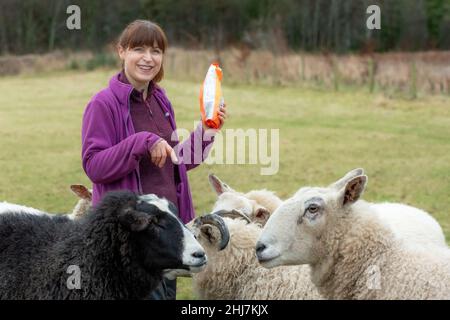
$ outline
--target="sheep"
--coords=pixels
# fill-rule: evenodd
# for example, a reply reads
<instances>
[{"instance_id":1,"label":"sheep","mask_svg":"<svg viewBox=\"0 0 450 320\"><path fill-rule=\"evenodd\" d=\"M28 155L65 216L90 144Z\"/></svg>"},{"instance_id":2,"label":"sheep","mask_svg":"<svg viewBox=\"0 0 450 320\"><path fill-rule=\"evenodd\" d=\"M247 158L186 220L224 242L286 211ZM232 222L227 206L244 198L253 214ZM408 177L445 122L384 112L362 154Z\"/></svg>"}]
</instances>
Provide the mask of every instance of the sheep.
<instances>
[{"instance_id":1,"label":"sheep","mask_svg":"<svg viewBox=\"0 0 450 320\"><path fill-rule=\"evenodd\" d=\"M206 269L202 272L193 276L193 284L196 295L203 299L319 299L320 297L309 279L308 267L286 267L274 272L266 270L258 265L253 249L261 229L270 215L282 202L274 193L265 189L251 191L247 193L237 192L212 173L209 177L209 182L218 196L212 210L216 214L206 216L222 215L230 233L230 244L223 250L215 244L220 240L220 235L215 227L204 225L197 223L195 228L192 228L193 222L189 224L199 241L208 253L209 261ZM243 218L241 220L231 221L230 216ZM277 278L269 282L273 285L266 283L266 279ZM281 275L277 275L280 271L284 271Z\"/></svg>"},{"instance_id":2,"label":"sheep","mask_svg":"<svg viewBox=\"0 0 450 320\"><path fill-rule=\"evenodd\" d=\"M406 205L398 203L371 203L370 205L376 213L393 231L398 239L407 239L409 243L414 243L421 246L430 245L446 246L445 237L442 229L436 220L428 213L422 210ZM223 210L228 211L237 210L247 215L249 219L263 226L269 217L283 201L271 191L265 189L251 191L247 193L243 193L236 191L213 174L209 175L209 181L212 187L218 196L214 205L212 211L219 211ZM328 187L339 188L343 187L348 180L356 176L364 173L362 169L358 168L348 173L341 179Z\"/></svg>"},{"instance_id":3,"label":"sheep","mask_svg":"<svg viewBox=\"0 0 450 320\"><path fill-rule=\"evenodd\" d=\"M154 195L146 195L138 196L128 191L116 191L109 193L81 219L72 220L65 216L37 215L28 213L21 210L7 212L0 215L0 299L140 299L146 297L160 282L164 274L179 270L188 270L195 273L201 271L207 260L204 250L177 217L176 207L171 203ZM79 269L79 287L69 287L69 271Z\"/></svg>"},{"instance_id":4,"label":"sheep","mask_svg":"<svg viewBox=\"0 0 450 320\"><path fill-rule=\"evenodd\" d=\"M329 299L450 299L450 249L442 246L418 246L403 239L399 239L380 217L369 203L359 200L366 186L367 175L353 175L342 184L332 185L326 188L310 187L301 188L294 196L283 203L270 217L263 230L256 246L257 257L262 266L272 268L283 265L303 265L308 264L311 268L311 279L323 296Z\"/></svg>"},{"instance_id":5,"label":"sheep","mask_svg":"<svg viewBox=\"0 0 450 320\"><path fill-rule=\"evenodd\" d=\"M191 229L206 252L208 259L208 264L202 272L192 275L194 292L201 299L251 300L280 299L320 299L321 297L309 277L309 266L282 267L270 270L264 268L259 265L254 252L254 248L262 228L256 223L248 223L243 219L231 219L225 216L223 220L228 229L229 235L229 243L222 251L218 245L221 240L221 234L216 227L207 223L194 223ZM218 213L223 215L223 211Z\"/></svg>"}]
</instances>

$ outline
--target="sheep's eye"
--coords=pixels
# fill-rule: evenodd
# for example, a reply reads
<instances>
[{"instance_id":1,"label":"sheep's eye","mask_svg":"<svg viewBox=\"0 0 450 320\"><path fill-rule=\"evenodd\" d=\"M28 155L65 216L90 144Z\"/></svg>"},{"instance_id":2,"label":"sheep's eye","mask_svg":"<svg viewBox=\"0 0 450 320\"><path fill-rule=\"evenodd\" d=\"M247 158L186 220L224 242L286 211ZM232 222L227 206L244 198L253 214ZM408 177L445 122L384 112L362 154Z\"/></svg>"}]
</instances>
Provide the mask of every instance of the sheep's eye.
<instances>
[{"instance_id":1,"label":"sheep's eye","mask_svg":"<svg viewBox=\"0 0 450 320\"><path fill-rule=\"evenodd\" d=\"M319 206L315 204L311 204L308 208L307 210L311 213L317 213L319 210Z\"/></svg>"}]
</instances>

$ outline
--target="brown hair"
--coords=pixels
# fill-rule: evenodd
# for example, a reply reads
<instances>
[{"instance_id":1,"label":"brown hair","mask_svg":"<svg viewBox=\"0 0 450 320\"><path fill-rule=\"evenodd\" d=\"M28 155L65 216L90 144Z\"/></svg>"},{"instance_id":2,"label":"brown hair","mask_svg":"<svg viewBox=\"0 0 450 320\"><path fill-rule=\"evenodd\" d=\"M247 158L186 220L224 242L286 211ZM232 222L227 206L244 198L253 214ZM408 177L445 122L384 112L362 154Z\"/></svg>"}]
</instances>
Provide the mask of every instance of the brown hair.
<instances>
[{"instance_id":1,"label":"brown hair","mask_svg":"<svg viewBox=\"0 0 450 320\"><path fill-rule=\"evenodd\" d=\"M150 21L146 20L135 20L129 24L122 32L118 40L118 45L125 49L131 49L136 47L145 46L153 47L155 41L164 54L168 46L167 38L164 32L160 26ZM162 64L160 70L153 80L154 82L158 82L163 79L164 73L163 65Z\"/></svg>"}]
</instances>

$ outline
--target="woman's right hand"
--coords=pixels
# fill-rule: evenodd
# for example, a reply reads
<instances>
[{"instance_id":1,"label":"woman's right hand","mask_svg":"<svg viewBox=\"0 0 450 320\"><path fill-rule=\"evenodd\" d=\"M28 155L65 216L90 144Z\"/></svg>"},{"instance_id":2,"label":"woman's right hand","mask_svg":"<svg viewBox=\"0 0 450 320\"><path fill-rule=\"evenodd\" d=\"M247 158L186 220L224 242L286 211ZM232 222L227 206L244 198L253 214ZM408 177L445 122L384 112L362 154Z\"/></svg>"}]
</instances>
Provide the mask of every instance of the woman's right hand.
<instances>
[{"instance_id":1,"label":"woman's right hand","mask_svg":"<svg viewBox=\"0 0 450 320\"><path fill-rule=\"evenodd\" d=\"M163 167L166 161L167 157L170 157L173 163L177 165L178 161L175 152L171 146L163 139L161 139L156 145L152 146L150 153L151 162L160 168L162 168Z\"/></svg>"}]
</instances>

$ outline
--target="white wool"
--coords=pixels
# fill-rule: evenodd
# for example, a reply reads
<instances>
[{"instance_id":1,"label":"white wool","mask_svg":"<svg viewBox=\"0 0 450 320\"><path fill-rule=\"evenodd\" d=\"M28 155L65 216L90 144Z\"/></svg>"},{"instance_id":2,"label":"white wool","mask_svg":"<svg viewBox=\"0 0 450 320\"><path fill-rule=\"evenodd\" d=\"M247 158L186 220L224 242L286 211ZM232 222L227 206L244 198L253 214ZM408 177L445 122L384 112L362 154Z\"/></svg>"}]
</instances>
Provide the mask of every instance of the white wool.
<instances>
[{"instance_id":1,"label":"white wool","mask_svg":"<svg viewBox=\"0 0 450 320\"><path fill-rule=\"evenodd\" d=\"M445 237L442 229L438 222L428 213L420 209L408 205L397 203L370 203L371 207L385 224L392 230L398 239L407 239L411 244L424 245L434 245L446 247Z\"/></svg>"},{"instance_id":2,"label":"white wool","mask_svg":"<svg viewBox=\"0 0 450 320\"><path fill-rule=\"evenodd\" d=\"M6 202L0 202L0 214L6 213L20 213L36 215L46 215L47 213L37 209L25 206L10 203Z\"/></svg>"}]
</instances>

